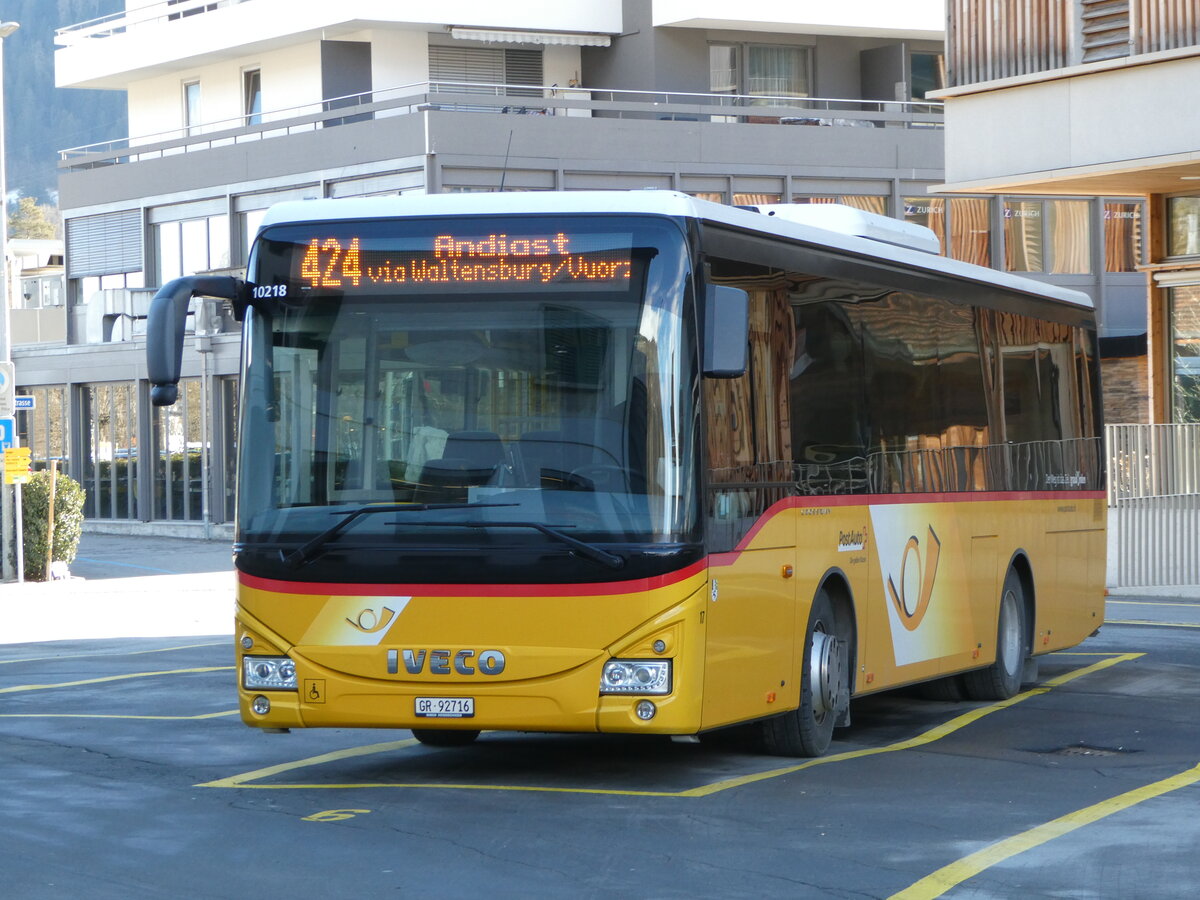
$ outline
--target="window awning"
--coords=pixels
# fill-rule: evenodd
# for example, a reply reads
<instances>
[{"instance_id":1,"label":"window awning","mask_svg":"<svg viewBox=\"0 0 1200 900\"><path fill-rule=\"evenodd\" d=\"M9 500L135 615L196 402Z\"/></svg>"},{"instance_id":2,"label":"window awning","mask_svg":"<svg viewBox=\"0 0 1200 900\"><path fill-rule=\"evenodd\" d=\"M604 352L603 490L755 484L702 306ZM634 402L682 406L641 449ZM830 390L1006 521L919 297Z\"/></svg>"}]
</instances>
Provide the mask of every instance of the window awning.
<instances>
[{"instance_id":1,"label":"window awning","mask_svg":"<svg viewBox=\"0 0 1200 900\"><path fill-rule=\"evenodd\" d=\"M541 32L471 28L451 26L450 33L453 38L463 40L470 40L497 43L521 43L547 45L607 47L612 43L609 35L585 33Z\"/></svg>"}]
</instances>

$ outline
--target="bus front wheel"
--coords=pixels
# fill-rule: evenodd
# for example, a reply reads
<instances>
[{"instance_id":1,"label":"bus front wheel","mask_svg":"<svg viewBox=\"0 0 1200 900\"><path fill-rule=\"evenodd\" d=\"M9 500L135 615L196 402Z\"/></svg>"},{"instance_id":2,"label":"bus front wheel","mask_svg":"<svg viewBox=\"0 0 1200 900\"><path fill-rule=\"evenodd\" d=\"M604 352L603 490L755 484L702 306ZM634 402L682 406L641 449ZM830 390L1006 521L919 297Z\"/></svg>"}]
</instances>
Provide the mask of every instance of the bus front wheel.
<instances>
[{"instance_id":1,"label":"bus front wheel","mask_svg":"<svg viewBox=\"0 0 1200 900\"><path fill-rule=\"evenodd\" d=\"M826 751L830 743L834 726L848 701L849 679L847 637L839 634L831 600L827 592L823 589L815 596L808 624L800 683L800 704L798 709L763 722L763 736L766 750L773 755L807 757L818 757Z\"/></svg>"},{"instance_id":2,"label":"bus front wheel","mask_svg":"<svg viewBox=\"0 0 1200 900\"><path fill-rule=\"evenodd\" d=\"M443 747L456 747L469 745L476 740L480 733L478 730L448 730L412 729L413 736L420 742L428 746Z\"/></svg>"},{"instance_id":3,"label":"bus front wheel","mask_svg":"<svg viewBox=\"0 0 1200 900\"><path fill-rule=\"evenodd\" d=\"M1010 570L1004 582L998 616L996 658L993 664L985 668L964 673L961 677L964 690L969 699L985 701L1005 700L1015 696L1020 689L1026 658L1029 652L1026 636L1026 610L1022 585L1016 571Z\"/></svg>"}]
</instances>

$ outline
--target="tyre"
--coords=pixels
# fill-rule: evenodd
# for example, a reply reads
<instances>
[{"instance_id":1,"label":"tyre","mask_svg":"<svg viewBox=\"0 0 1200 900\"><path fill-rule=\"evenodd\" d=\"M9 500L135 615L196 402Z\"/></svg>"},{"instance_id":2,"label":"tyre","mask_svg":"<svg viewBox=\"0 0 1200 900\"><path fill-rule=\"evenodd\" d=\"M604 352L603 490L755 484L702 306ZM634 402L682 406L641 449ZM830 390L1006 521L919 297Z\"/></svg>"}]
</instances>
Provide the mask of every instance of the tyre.
<instances>
[{"instance_id":1,"label":"tyre","mask_svg":"<svg viewBox=\"0 0 1200 900\"><path fill-rule=\"evenodd\" d=\"M469 745L476 740L481 731L476 730L444 730L412 729L413 736L424 745L438 747L457 747Z\"/></svg>"},{"instance_id":2,"label":"tyre","mask_svg":"<svg viewBox=\"0 0 1200 900\"><path fill-rule=\"evenodd\" d=\"M830 596L823 588L814 599L807 628L800 683L800 708L763 722L763 742L768 753L781 756L814 757L822 755L829 746L834 726L848 704L849 686L849 664L846 635L839 635Z\"/></svg>"},{"instance_id":3,"label":"tyre","mask_svg":"<svg viewBox=\"0 0 1200 900\"><path fill-rule=\"evenodd\" d=\"M1010 570L1004 582L999 608L997 631L997 651L995 663L985 668L965 673L961 676L964 691L969 699L994 701L1008 699L1017 694L1020 689L1029 648L1026 638L1025 605L1022 585L1015 571Z\"/></svg>"},{"instance_id":4,"label":"tyre","mask_svg":"<svg viewBox=\"0 0 1200 900\"><path fill-rule=\"evenodd\" d=\"M956 675L942 677L931 681L922 683L916 687L915 692L921 698L926 700L946 702L956 702L964 700L964 690L961 677Z\"/></svg>"}]
</instances>

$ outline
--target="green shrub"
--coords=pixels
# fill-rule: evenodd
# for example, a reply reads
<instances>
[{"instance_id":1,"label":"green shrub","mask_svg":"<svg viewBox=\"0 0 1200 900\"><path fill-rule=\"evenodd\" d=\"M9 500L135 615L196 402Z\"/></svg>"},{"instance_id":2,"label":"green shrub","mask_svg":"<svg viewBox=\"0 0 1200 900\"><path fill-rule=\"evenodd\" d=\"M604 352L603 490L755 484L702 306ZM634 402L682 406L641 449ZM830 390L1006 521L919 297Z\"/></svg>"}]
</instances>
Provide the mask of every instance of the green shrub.
<instances>
[{"instance_id":1,"label":"green shrub","mask_svg":"<svg viewBox=\"0 0 1200 900\"><path fill-rule=\"evenodd\" d=\"M50 472L39 471L32 474L22 489L24 574L27 581L46 581L49 576L46 565L50 490ZM63 473L57 473L55 485L53 550L52 559L70 564L75 558L82 532L85 492L79 483Z\"/></svg>"}]
</instances>

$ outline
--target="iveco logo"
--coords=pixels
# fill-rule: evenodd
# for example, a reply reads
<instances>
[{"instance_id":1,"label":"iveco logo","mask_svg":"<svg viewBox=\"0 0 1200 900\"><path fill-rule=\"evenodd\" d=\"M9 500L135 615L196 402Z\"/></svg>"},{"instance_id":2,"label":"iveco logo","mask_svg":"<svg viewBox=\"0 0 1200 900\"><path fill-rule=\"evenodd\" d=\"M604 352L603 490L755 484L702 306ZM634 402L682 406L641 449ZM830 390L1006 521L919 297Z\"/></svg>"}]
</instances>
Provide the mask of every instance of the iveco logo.
<instances>
[{"instance_id":1,"label":"iveco logo","mask_svg":"<svg viewBox=\"0 0 1200 900\"><path fill-rule=\"evenodd\" d=\"M480 673L493 676L498 675L504 671L506 663L505 655L500 650L485 650L478 653L474 650L467 649L454 651L442 649L426 650L403 649L399 651L393 649L387 651L387 668L389 674L397 674L401 657L408 673L414 675L424 672L428 663L428 673L436 675L448 675L454 673L465 675Z\"/></svg>"}]
</instances>

